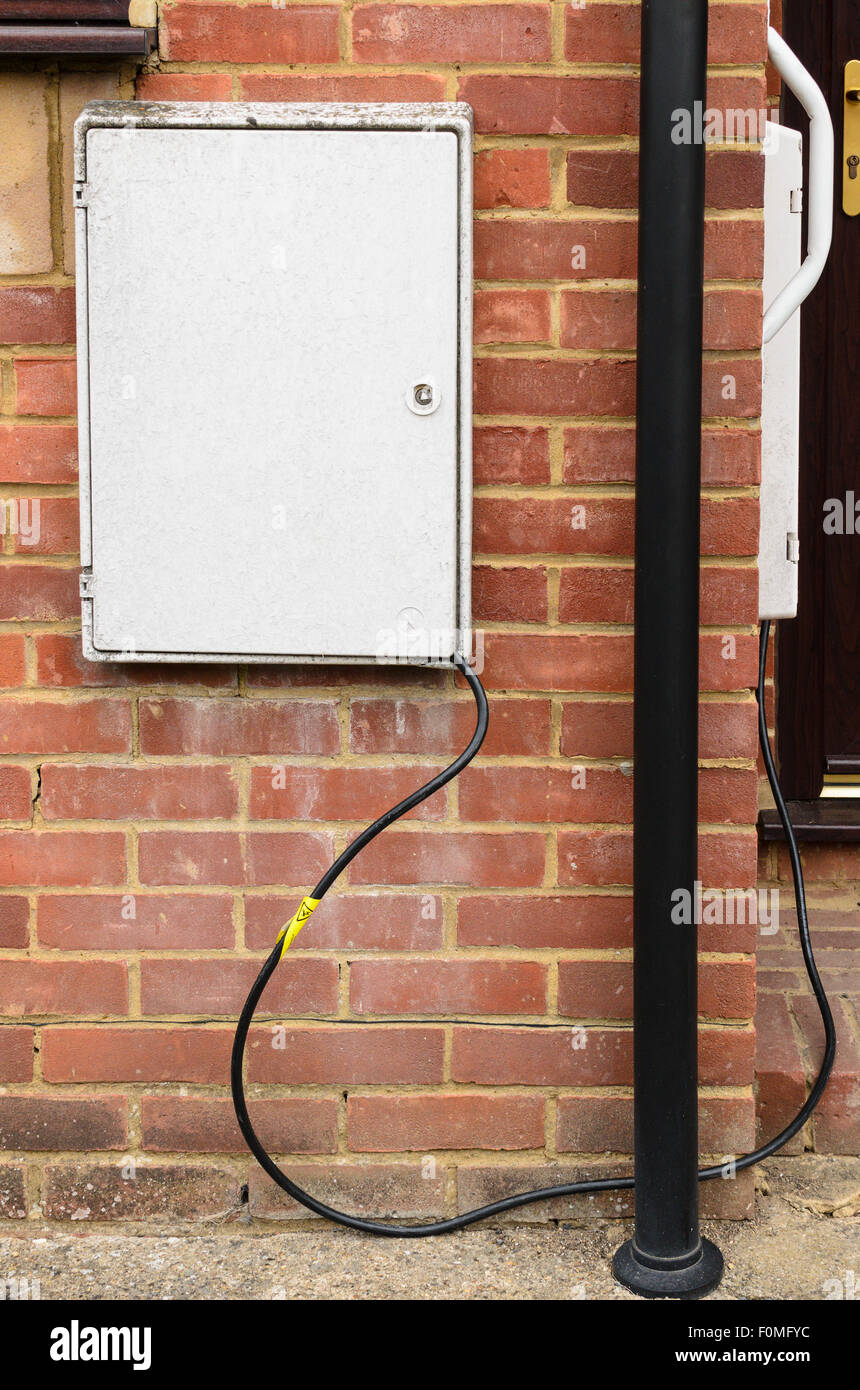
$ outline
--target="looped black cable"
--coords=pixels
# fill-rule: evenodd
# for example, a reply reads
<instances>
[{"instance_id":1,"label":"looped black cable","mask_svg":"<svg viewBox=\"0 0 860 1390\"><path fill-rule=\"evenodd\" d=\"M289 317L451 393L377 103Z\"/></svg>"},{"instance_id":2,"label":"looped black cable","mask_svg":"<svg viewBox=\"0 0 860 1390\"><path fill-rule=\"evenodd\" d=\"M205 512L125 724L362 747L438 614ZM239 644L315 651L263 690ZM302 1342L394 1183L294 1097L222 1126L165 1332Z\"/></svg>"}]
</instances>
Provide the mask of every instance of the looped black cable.
<instances>
[{"instance_id":1,"label":"looped black cable","mask_svg":"<svg viewBox=\"0 0 860 1390\"><path fill-rule=\"evenodd\" d=\"M449 1234L482 1220L537 1202L565 1196L633 1189L634 1177L595 1179L541 1188L507 1197L448 1219L422 1224L388 1224L341 1212L312 1196L292 1181L266 1152L251 1123L244 1092L243 1061L248 1031L260 999L283 954L280 937L252 986L238 1022L231 1059L231 1083L236 1116L245 1141L262 1168L282 1190L307 1209L334 1222L370 1234L392 1238L414 1238ZM836 1038L832 1014L813 958L801 864L794 833L779 785L768 738L765 712L764 689L770 622L764 622L761 635L757 695L759 707L759 736L767 774L789 847L794 878L801 950L825 1028L825 1053L819 1073L806 1102L792 1122L770 1143L732 1162L730 1171L740 1171L770 1156L791 1139L806 1123L824 1091L835 1058ZM465 751L442 772L369 825L333 863L313 890L312 898L320 900L355 856L385 828L411 810L460 773L470 763L482 745L488 726L488 702L480 679L462 657L453 658L469 685L477 705L477 727ZM724 1176L726 1165L699 1170L700 1181Z\"/></svg>"}]
</instances>

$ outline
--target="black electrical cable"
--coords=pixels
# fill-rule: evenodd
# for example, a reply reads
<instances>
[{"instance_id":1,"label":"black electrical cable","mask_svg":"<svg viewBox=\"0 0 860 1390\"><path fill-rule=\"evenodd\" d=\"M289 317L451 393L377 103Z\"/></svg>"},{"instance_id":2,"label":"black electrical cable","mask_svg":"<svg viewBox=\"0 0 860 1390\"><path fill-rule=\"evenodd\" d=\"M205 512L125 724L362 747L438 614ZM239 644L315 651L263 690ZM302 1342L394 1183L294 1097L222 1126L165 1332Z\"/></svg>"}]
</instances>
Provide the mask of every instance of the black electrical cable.
<instances>
[{"instance_id":1,"label":"black electrical cable","mask_svg":"<svg viewBox=\"0 0 860 1390\"><path fill-rule=\"evenodd\" d=\"M634 1188L634 1177L595 1179L537 1189L513 1195L448 1219L425 1224L399 1225L367 1220L338 1210L316 1199L288 1178L266 1152L251 1123L244 1094L243 1063L246 1039L258 1002L284 951L280 937L253 985L238 1021L231 1058L231 1082L235 1109L240 1129L252 1154L277 1185L307 1209L334 1222L370 1234L388 1237L414 1238L449 1234L479 1221L539 1201L579 1194L586 1194ZM827 1083L835 1057L836 1037L832 1015L815 963L810 938L803 875L796 840L777 777L767 732L764 692L770 621L762 625L757 693L759 737L766 770L789 848L794 882L801 947L806 968L824 1023L826 1043L821 1069L806 1102L790 1124L772 1141L751 1153L733 1161L730 1172L745 1169L774 1154L802 1128L813 1111ZM479 751L488 727L488 703L482 684L468 664L459 657L454 660L469 684L477 705L477 726L466 750L441 773L368 826L333 863L313 890L312 899L321 899L355 855L390 824L408 812L461 772ZM699 1170L700 1181L725 1175L726 1164Z\"/></svg>"}]
</instances>

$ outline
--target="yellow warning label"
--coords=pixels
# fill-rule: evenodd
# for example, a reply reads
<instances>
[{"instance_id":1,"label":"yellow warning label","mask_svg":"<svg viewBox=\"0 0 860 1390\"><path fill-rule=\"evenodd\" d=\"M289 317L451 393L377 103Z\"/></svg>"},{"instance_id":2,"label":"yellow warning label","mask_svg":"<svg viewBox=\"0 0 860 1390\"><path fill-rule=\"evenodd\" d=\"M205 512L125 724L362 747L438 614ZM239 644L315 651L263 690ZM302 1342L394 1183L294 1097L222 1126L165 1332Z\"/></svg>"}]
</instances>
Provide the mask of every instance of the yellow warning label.
<instances>
[{"instance_id":1,"label":"yellow warning label","mask_svg":"<svg viewBox=\"0 0 860 1390\"><path fill-rule=\"evenodd\" d=\"M318 904L320 900L307 896L302 899L301 904L289 923L284 926L278 936L277 941L283 940L280 959L303 927Z\"/></svg>"}]
</instances>

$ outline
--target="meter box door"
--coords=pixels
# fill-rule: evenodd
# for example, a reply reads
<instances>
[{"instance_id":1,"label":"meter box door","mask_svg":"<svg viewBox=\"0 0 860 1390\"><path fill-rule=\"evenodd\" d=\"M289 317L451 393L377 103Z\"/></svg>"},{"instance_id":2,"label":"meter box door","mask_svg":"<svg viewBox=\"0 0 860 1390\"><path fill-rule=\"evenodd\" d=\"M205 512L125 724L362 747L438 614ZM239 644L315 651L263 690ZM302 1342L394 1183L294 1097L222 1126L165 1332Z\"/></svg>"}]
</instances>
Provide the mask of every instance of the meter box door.
<instances>
[{"instance_id":1,"label":"meter box door","mask_svg":"<svg viewBox=\"0 0 860 1390\"><path fill-rule=\"evenodd\" d=\"M464 104L404 105L153 104L116 102L89 105L75 125L75 200L77 209L83 640L86 657L101 661L411 661L446 665L469 650L471 533L471 111Z\"/></svg>"},{"instance_id":2,"label":"meter box door","mask_svg":"<svg viewBox=\"0 0 860 1390\"><path fill-rule=\"evenodd\" d=\"M759 610L761 620L796 617L798 597L798 525L801 314L798 309L762 350L762 471L760 497ZM765 146L765 203L763 301L769 306L797 273L801 265L802 187L802 137L798 131L768 122Z\"/></svg>"}]
</instances>

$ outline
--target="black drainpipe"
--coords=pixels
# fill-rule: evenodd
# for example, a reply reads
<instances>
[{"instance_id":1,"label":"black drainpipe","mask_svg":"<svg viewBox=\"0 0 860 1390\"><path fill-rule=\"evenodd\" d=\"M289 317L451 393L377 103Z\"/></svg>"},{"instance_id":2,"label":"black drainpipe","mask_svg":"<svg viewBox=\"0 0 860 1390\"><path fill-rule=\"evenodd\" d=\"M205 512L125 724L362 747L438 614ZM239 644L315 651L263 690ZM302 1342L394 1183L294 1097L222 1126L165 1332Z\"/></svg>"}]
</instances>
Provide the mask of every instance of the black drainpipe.
<instances>
[{"instance_id":1,"label":"black drainpipe","mask_svg":"<svg viewBox=\"0 0 860 1390\"><path fill-rule=\"evenodd\" d=\"M673 893L685 888L693 904L697 865L697 784L701 422L705 154L701 119L706 102L708 0L643 0L639 196L635 610L634 821L635 1233L614 1256L615 1277L640 1295L697 1298L719 1284L724 1263L717 1247L700 1237L698 1210L697 1026L697 927L672 924ZM694 139L677 143L680 112L687 112Z\"/></svg>"}]
</instances>

